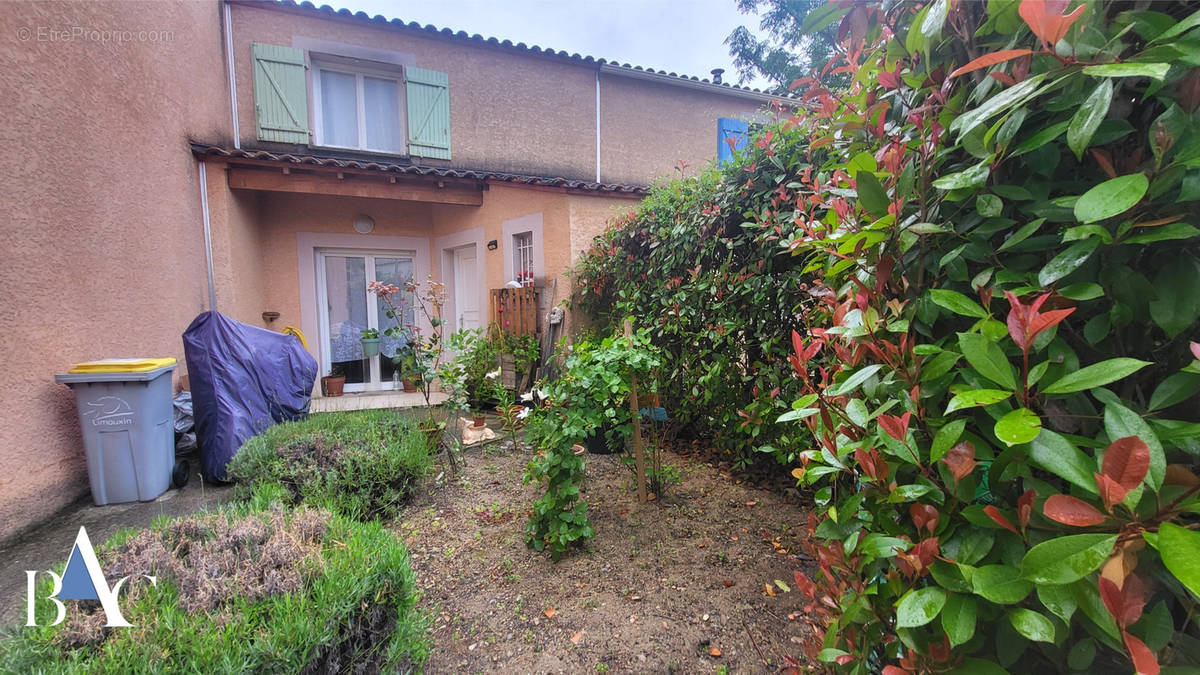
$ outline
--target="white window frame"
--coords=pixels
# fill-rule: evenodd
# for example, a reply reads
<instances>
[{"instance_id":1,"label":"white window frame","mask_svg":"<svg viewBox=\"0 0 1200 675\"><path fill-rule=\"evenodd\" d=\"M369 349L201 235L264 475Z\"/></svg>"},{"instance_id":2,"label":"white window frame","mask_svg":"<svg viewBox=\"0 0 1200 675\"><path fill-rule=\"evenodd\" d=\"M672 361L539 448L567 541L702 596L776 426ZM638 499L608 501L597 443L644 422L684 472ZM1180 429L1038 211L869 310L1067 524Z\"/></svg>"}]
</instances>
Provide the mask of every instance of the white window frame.
<instances>
[{"instance_id":1,"label":"white window frame","mask_svg":"<svg viewBox=\"0 0 1200 675\"><path fill-rule=\"evenodd\" d=\"M545 267L543 240L543 215L539 212L502 222L502 242L504 247L504 264L505 278L515 281L521 269L516 267L517 263L516 244L518 235L527 233L531 235L532 246L530 252L531 264L529 268L533 273L535 286L540 286L544 284L547 271Z\"/></svg>"},{"instance_id":2,"label":"white window frame","mask_svg":"<svg viewBox=\"0 0 1200 675\"><path fill-rule=\"evenodd\" d=\"M397 65L368 63L357 59L327 55L310 54L309 82L312 101L313 146L399 156L408 156L406 81L403 67ZM355 89L358 137L358 146L337 145L325 142L320 71L328 71L355 77ZM402 143L399 150L372 148L367 145L366 132L364 76L395 81L397 85L398 129Z\"/></svg>"},{"instance_id":3,"label":"white window frame","mask_svg":"<svg viewBox=\"0 0 1200 675\"><path fill-rule=\"evenodd\" d=\"M378 257L411 259L416 277L418 251L409 250L396 250L329 248L314 249L317 293L319 352L323 366L322 375L329 375L333 359L330 350L328 293L326 263L327 256L364 258L366 283L377 281L374 260ZM382 356L368 357L369 365L367 383L346 383L345 392L357 392L393 389L391 380L384 381L381 376L382 369L380 361ZM380 315L374 295L367 292L367 327L378 330L380 326ZM414 323L419 323L419 313L416 309L414 293L402 289L404 301L412 307Z\"/></svg>"},{"instance_id":4,"label":"white window frame","mask_svg":"<svg viewBox=\"0 0 1200 675\"><path fill-rule=\"evenodd\" d=\"M534 247L532 230L513 233L511 238L513 253L513 279L525 285L533 286L531 279L528 281L518 278L522 271L528 271L535 274L535 269L533 251Z\"/></svg>"}]
</instances>

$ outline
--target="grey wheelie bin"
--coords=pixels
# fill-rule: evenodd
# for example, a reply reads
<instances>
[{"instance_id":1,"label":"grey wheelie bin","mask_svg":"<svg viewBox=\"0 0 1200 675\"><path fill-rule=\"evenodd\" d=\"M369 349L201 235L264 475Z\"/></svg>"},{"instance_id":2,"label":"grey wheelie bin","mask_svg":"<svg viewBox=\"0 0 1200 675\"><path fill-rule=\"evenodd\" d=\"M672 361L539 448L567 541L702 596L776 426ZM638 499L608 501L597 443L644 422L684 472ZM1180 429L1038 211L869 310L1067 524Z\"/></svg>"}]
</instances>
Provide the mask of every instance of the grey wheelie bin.
<instances>
[{"instance_id":1,"label":"grey wheelie bin","mask_svg":"<svg viewBox=\"0 0 1200 675\"><path fill-rule=\"evenodd\" d=\"M175 461L171 372L177 367L174 358L156 359L115 359L78 364L67 373L54 376L56 381L70 386L75 392L87 463L91 491L95 505L154 500L165 492L170 483Z\"/></svg>"}]
</instances>

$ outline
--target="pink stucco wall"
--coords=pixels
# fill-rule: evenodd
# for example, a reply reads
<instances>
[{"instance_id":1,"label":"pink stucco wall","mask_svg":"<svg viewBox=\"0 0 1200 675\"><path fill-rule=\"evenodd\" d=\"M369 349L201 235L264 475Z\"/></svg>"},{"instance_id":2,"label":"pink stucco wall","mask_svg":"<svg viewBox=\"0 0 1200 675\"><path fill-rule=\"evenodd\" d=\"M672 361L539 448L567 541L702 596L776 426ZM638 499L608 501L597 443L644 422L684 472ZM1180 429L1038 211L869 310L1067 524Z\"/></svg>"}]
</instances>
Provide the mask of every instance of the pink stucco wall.
<instances>
[{"instance_id":1,"label":"pink stucco wall","mask_svg":"<svg viewBox=\"0 0 1200 675\"><path fill-rule=\"evenodd\" d=\"M181 332L207 303L198 171L186 144L190 135L218 138L227 135L228 103L221 86L221 48L216 4L140 2L8 2L0 13L0 98L4 103L4 124L0 125L0 204L4 205L0 254L0 360L8 368L7 386L0 388L0 537L5 538L88 492L73 394L52 377L78 361L125 356L170 356L182 359ZM53 31L71 32L77 27L85 32L68 40Z\"/></svg>"}]
</instances>

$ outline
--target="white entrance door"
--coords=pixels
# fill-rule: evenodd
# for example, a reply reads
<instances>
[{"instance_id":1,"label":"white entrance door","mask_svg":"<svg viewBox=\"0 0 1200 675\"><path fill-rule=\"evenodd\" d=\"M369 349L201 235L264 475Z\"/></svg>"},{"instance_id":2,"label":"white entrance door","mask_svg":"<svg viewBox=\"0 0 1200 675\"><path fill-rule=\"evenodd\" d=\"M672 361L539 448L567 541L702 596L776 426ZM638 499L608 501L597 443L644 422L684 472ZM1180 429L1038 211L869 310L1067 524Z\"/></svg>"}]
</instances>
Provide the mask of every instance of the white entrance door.
<instances>
[{"instance_id":1,"label":"white entrance door","mask_svg":"<svg viewBox=\"0 0 1200 675\"><path fill-rule=\"evenodd\" d=\"M481 327L479 292L477 269L477 252L474 244L454 250L454 274L455 304L457 324L458 329L472 329Z\"/></svg>"},{"instance_id":2,"label":"white entrance door","mask_svg":"<svg viewBox=\"0 0 1200 675\"><path fill-rule=\"evenodd\" d=\"M368 282L377 281L403 287L413 276L413 254L408 252L370 252L323 250L317 253L318 302L320 311L320 346L323 374L340 374L346 377L345 390L350 392L394 388L393 377L396 367L391 358L404 343L384 335L385 328L396 325L412 326L415 321L412 298L402 291L403 302L402 317L387 317L385 304L367 291ZM377 329L381 337L379 355L367 357L364 353L361 342L361 331L368 328Z\"/></svg>"}]
</instances>

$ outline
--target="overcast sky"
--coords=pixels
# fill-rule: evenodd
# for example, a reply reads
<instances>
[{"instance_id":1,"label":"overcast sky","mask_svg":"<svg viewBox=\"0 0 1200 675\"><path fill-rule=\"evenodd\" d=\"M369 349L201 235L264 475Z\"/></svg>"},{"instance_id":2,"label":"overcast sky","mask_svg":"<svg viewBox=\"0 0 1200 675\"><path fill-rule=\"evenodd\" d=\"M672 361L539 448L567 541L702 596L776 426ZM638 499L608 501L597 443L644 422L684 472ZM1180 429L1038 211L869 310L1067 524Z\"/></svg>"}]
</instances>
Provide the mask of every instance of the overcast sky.
<instances>
[{"instance_id":1,"label":"overcast sky","mask_svg":"<svg viewBox=\"0 0 1200 675\"><path fill-rule=\"evenodd\" d=\"M758 17L739 13L733 0L314 0L317 5L327 3L334 7L437 26L564 51L708 79L713 68L726 68L725 82L737 83L737 76L724 39L740 24L757 31ZM761 88L767 83L756 79L745 84Z\"/></svg>"}]
</instances>

